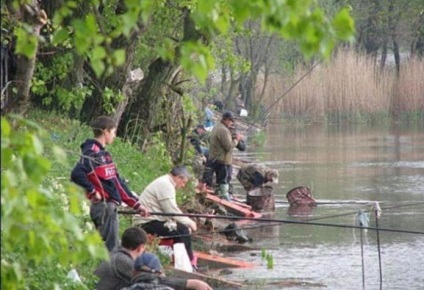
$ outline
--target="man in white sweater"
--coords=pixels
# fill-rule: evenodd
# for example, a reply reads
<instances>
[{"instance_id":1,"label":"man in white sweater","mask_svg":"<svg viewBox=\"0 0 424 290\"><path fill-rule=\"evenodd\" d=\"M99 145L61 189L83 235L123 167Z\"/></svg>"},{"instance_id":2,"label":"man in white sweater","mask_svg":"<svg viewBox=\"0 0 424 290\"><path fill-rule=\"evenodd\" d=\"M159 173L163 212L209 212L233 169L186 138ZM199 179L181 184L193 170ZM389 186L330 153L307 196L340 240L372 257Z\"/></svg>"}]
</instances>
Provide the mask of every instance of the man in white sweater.
<instances>
[{"instance_id":1,"label":"man in white sweater","mask_svg":"<svg viewBox=\"0 0 424 290\"><path fill-rule=\"evenodd\" d=\"M176 189L184 188L190 176L187 170L184 166L177 166L172 169L170 173L157 178L148 185L139 197L140 204L149 208L151 212L172 213L182 213L177 204L176 199ZM163 237L172 236L175 243L184 243L186 249L189 257L194 265L194 259L191 240L191 233L197 230L197 226L194 220L187 217L179 216L170 217L164 216L151 215L147 217L134 216L133 221L133 225L142 227L148 233Z\"/></svg>"}]
</instances>

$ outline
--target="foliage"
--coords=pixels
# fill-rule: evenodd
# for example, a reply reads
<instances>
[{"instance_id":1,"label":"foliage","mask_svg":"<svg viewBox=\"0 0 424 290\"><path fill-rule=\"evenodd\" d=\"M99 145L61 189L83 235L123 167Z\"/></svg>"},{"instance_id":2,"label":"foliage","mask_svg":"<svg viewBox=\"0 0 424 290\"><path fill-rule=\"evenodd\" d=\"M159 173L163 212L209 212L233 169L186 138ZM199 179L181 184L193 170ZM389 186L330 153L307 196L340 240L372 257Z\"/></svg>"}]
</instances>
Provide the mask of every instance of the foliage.
<instances>
[{"instance_id":1,"label":"foliage","mask_svg":"<svg viewBox=\"0 0 424 290\"><path fill-rule=\"evenodd\" d=\"M83 212L79 200L80 193L75 187L65 182L55 190L41 186L45 176L49 174L52 164L49 159L43 156L44 148L38 134L46 134L41 128L33 122L17 118L13 120L15 127L5 118L1 118L1 165L2 175L1 190L2 194L1 201L2 268L2 289L19 289L28 284L30 269L39 267L44 263L54 263L66 269L72 264L77 265L89 259L106 257L106 252L98 235L94 232L85 232L78 221L78 217ZM65 153L60 148L55 146L52 151L54 159L66 163ZM60 202L61 194L66 197L66 204ZM22 258L17 259L16 255Z\"/></svg>"},{"instance_id":2,"label":"foliage","mask_svg":"<svg viewBox=\"0 0 424 290\"><path fill-rule=\"evenodd\" d=\"M265 260L267 264L267 268L269 269L273 269L274 265L274 262L272 254L268 253L267 253L265 249L262 249L261 254L262 261L263 260Z\"/></svg>"},{"instance_id":3,"label":"foliage","mask_svg":"<svg viewBox=\"0 0 424 290\"><path fill-rule=\"evenodd\" d=\"M250 138L249 143L250 146L257 147L263 146L265 141L266 141L266 135L265 131L258 131Z\"/></svg>"},{"instance_id":4,"label":"foliage","mask_svg":"<svg viewBox=\"0 0 424 290\"><path fill-rule=\"evenodd\" d=\"M79 146L87 138L91 138L92 133L90 128L51 112L32 110L29 115L30 121L19 120L17 129L12 129L6 119L2 119L2 280L2 289L21 289L25 286L29 289L54 289L57 285L65 289L93 289L95 281L92 271L106 255L103 244L89 217L89 205L80 189L68 183L70 171L80 155ZM170 158L163 144L158 141L142 154L133 146L119 138L108 148L114 157L121 175L129 181L130 188L138 194L155 178L169 171L171 167ZM77 270L84 284L74 284L66 279L67 273L73 268ZM121 216L120 223L121 232L131 224L131 218ZM39 161L48 168L37 165ZM17 286L9 288L12 284Z\"/></svg>"}]
</instances>

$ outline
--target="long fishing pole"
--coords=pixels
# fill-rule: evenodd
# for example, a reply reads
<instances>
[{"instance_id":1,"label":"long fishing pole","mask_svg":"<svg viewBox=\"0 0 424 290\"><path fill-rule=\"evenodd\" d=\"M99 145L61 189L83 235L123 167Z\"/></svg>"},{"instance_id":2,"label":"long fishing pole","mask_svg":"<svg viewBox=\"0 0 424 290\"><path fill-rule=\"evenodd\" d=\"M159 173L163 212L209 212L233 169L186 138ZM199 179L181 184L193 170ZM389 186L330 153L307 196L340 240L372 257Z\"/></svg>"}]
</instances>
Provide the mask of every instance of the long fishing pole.
<instances>
[{"instance_id":1,"label":"long fishing pole","mask_svg":"<svg viewBox=\"0 0 424 290\"><path fill-rule=\"evenodd\" d=\"M262 116L267 117L268 114L272 107L273 107L280 101L298 84L308 75L321 63L323 59L321 58L318 62L313 65L311 69L310 69L301 77L294 83L275 101L260 115L264 115ZM252 127L257 123L257 120L253 120L255 121L251 124L247 124L250 126L242 132L245 132ZM261 118L256 118L259 119Z\"/></svg>"},{"instance_id":2,"label":"long fishing pole","mask_svg":"<svg viewBox=\"0 0 424 290\"><path fill-rule=\"evenodd\" d=\"M330 218L341 217L358 213L356 212L348 212L348 213L333 215L321 217L314 218L304 220L306 221L312 221ZM383 207L380 209L385 210L394 209L404 207L415 206L424 204L424 202L416 202L414 203L410 203L388 207ZM363 212L371 212L375 210L371 209L369 210L363 210Z\"/></svg>"},{"instance_id":3,"label":"long fishing pole","mask_svg":"<svg viewBox=\"0 0 424 290\"><path fill-rule=\"evenodd\" d=\"M218 219L237 220L246 220L262 222L275 222L289 224L309 225L322 226L334 227L343 228L348 228L363 229L376 230L380 231L401 233L420 234L424 234L424 232L413 231L394 229L382 228L368 227L364 227L348 225L336 224L322 223L308 222L288 220L279 219L259 218L249 217L229 216L221 215L205 214L183 213L171 213L153 212L149 212L150 215L162 216L175 217L187 217L210 218ZM118 213L123 214L129 214L131 215L139 213L135 211L118 211Z\"/></svg>"}]
</instances>

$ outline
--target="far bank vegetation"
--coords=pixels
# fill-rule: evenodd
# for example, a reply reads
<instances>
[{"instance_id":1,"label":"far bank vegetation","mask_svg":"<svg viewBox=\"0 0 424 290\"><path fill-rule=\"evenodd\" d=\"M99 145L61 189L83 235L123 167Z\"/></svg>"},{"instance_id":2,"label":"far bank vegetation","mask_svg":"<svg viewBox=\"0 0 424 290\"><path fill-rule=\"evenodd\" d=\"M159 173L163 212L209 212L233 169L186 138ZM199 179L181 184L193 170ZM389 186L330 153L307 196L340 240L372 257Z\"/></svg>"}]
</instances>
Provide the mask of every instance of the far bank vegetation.
<instances>
[{"instance_id":1,"label":"far bank vegetation","mask_svg":"<svg viewBox=\"0 0 424 290\"><path fill-rule=\"evenodd\" d=\"M272 75L268 77L268 82L265 88L264 99L267 104L277 103L271 110L271 119L291 118L312 121L325 121L329 122L350 121L360 122L388 118L395 120L411 120L424 118L424 61L416 57L407 58L401 63L399 75L393 66L387 65L382 71L374 59L368 55L349 50L339 50L327 63L320 63L315 67L297 66L293 77L284 77L280 75ZM291 86L295 82L305 75L307 76L283 97L282 96ZM257 92L262 90L261 83L258 79Z\"/></svg>"}]
</instances>

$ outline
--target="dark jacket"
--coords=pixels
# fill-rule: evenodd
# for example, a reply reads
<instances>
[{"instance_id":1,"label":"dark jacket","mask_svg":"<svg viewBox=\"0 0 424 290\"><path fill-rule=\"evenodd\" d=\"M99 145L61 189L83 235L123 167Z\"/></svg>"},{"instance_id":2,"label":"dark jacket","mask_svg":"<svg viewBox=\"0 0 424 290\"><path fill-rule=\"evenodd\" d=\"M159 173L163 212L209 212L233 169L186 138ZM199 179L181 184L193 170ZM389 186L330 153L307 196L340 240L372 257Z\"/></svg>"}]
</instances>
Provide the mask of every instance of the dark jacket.
<instances>
[{"instance_id":1,"label":"dark jacket","mask_svg":"<svg viewBox=\"0 0 424 290\"><path fill-rule=\"evenodd\" d=\"M203 154L201 148L202 141L201 140L203 136L202 136L195 130L193 130L191 135L189 137L190 142L194 147L197 153L199 154Z\"/></svg>"},{"instance_id":2,"label":"dark jacket","mask_svg":"<svg viewBox=\"0 0 424 290\"><path fill-rule=\"evenodd\" d=\"M124 290L142 290L146 289L165 290L186 290L187 281L186 279L178 278L172 277L174 278L158 276L157 274L153 273L143 272L139 272L131 281L131 286L121 289Z\"/></svg>"},{"instance_id":3,"label":"dark jacket","mask_svg":"<svg viewBox=\"0 0 424 290\"><path fill-rule=\"evenodd\" d=\"M124 287L129 286L132 278L133 269L134 261L130 254L127 250L120 246L113 250L110 254L110 260L102 262L96 269L93 273L100 278L96 286L95 290L119 290Z\"/></svg>"},{"instance_id":4,"label":"dark jacket","mask_svg":"<svg viewBox=\"0 0 424 290\"><path fill-rule=\"evenodd\" d=\"M240 168L240 169L236 177L240 182L245 190L249 191L261 186L265 183L267 182L266 177L266 169L254 165L251 165Z\"/></svg>"},{"instance_id":5,"label":"dark jacket","mask_svg":"<svg viewBox=\"0 0 424 290\"><path fill-rule=\"evenodd\" d=\"M105 200L114 202L119 205L123 202L134 209L138 209L140 205L136 196L132 194L125 182L120 177L110 154L97 140L91 139L87 139L81 146L82 156L80 160L73 169L71 175L71 180L85 189L87 197L91 199L93 198L95 191L99 192Z\"/></svg>"}]
</instances>

